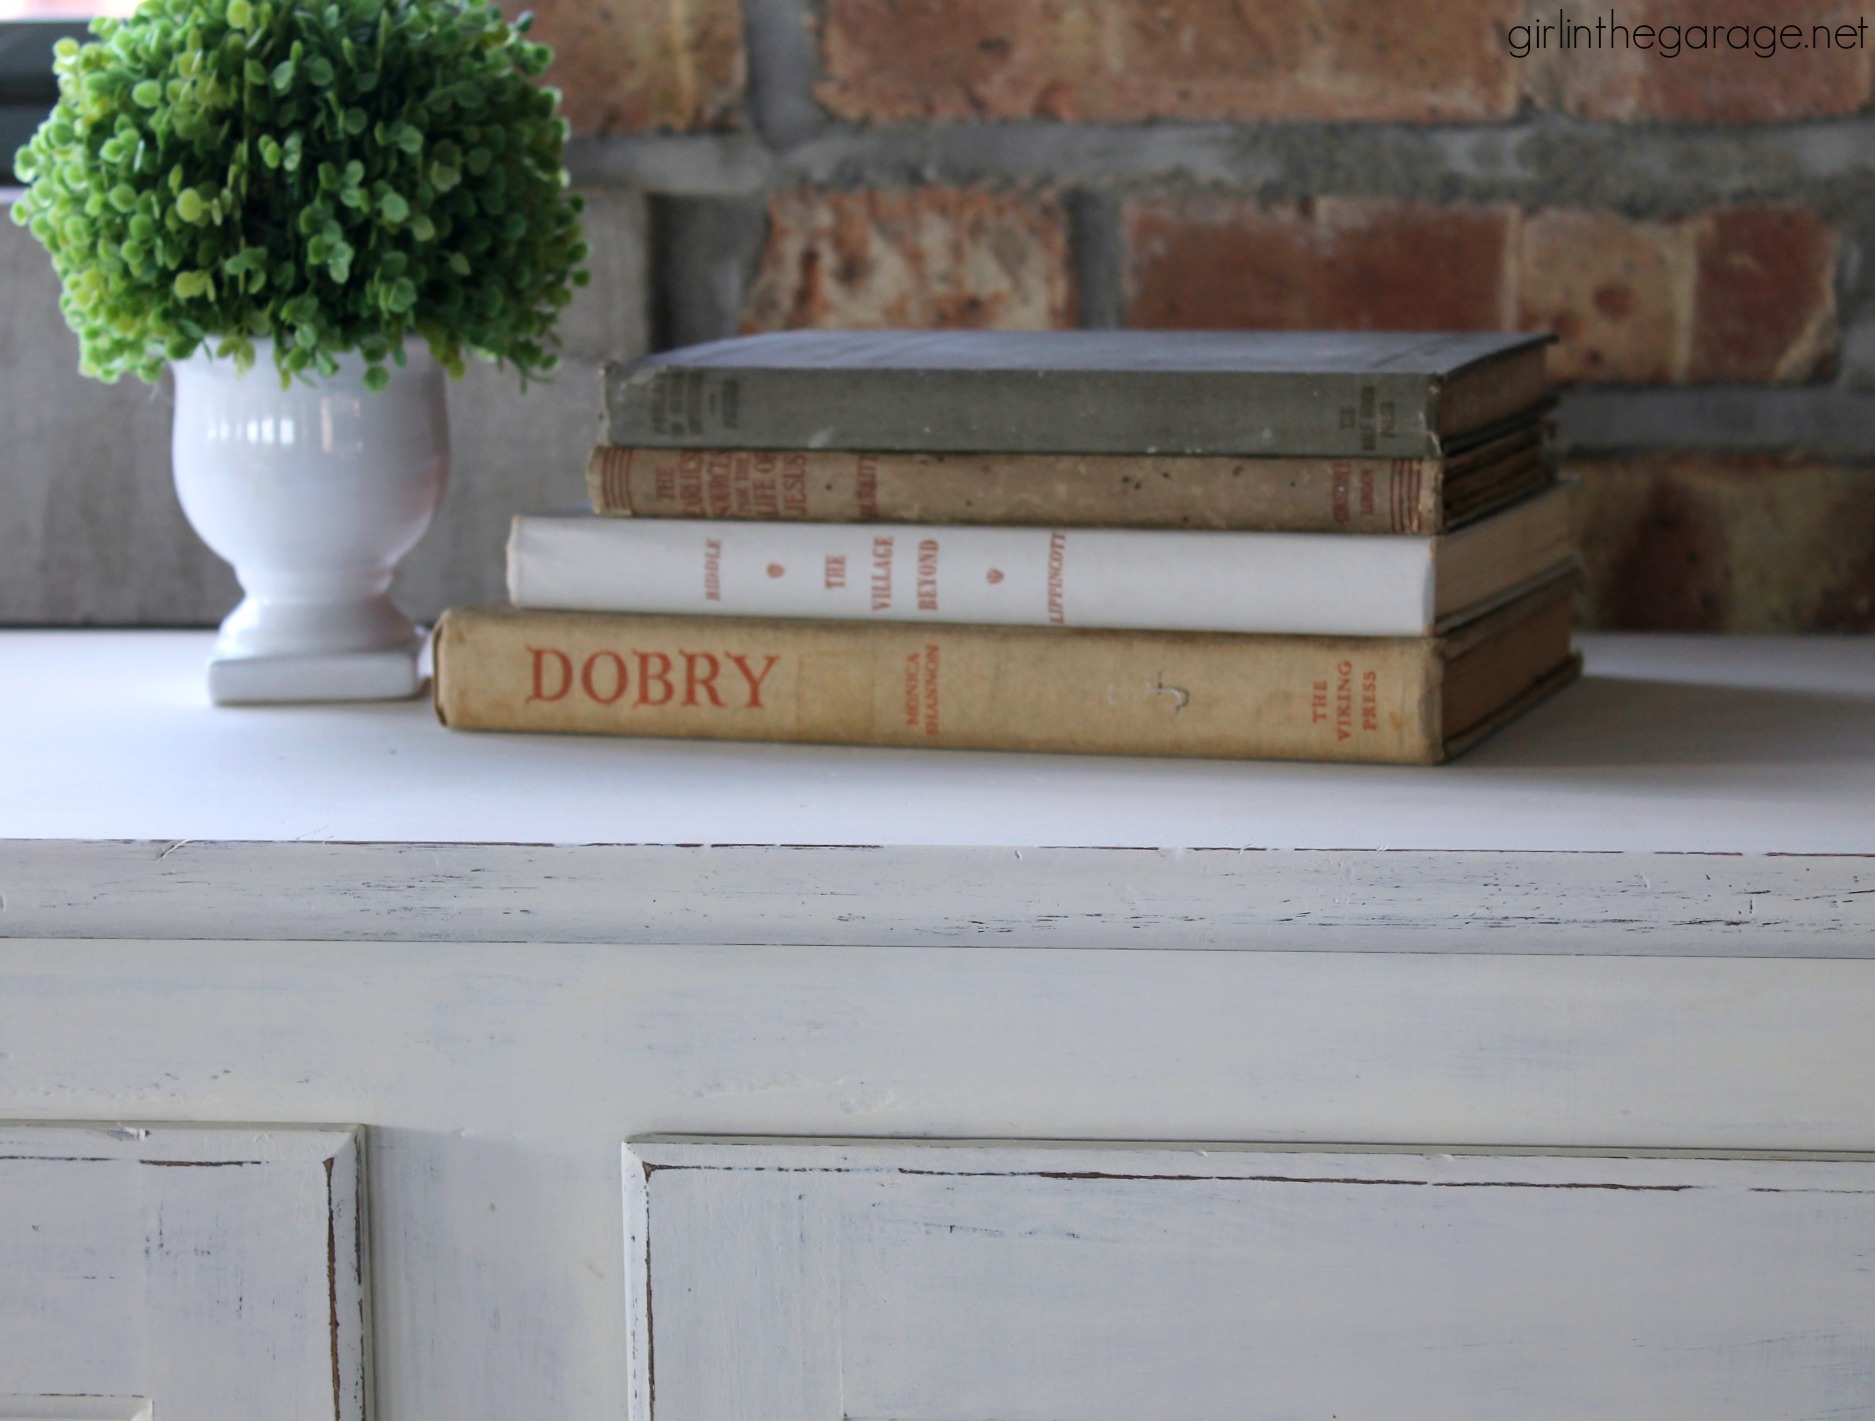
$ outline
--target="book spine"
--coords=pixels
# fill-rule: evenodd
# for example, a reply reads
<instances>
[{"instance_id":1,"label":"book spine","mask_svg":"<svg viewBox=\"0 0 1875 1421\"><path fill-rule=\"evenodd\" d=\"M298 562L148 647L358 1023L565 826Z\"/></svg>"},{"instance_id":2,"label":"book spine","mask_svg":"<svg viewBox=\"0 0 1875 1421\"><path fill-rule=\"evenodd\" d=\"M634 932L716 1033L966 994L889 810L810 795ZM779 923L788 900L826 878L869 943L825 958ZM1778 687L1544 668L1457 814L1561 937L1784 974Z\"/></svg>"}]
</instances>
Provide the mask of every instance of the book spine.
<instances>
[{"instance_id":1,"label":"book spine","mask_svg":"<svg viewBox=\"0 0 1875 1421\"><path fill-rule=\"evenodd\" d=\"M1369 636L1428 634L1435 616L1434 539L1414 536L1352 538L1323 534L616 519L580 515L515 518L508 551L509 595L517 606L591 611Z\"/></svg>"},{"instance_id":2,"label":"book spine","mask_svg":"<svg viewBox=\"0 0 1875 1421\"><path fill-rule=\"evenodd\" d=\"M1303 458L1239 459L1177 456L1012 454L1003 455L827 450L667 449L600 445L589 458L587 479L592 508L599 514L655 518L908 523L1421 534L1442 532L1443 462L1437 459Z\"/></svg>"},{"instance_id":3,"label":"book spine","mask_svg":"<svg viewBox=\"0 0 1875 1421\"><path fill-rule=\"evenodd\" d=\"M1066 370L1019 372L961 369L722 368L668 364L654 358L630 364L609 363L605 371L607 443L622 447L805 449L889 451L1423 458L1439 456L1438 390L1429 377L1403 374Z\"/></svg>"},{"instance_id":4,"label":"book spine","mask_svg":"<svg viewBox=\"0 0 1875 1421\"><path fill-rule=\"evenodd\" d=\"M1441 759L1439 643L1428 640L1223 636L603 615L490 608L451 609L437 628L435 694L439 717L452 728L743 740L1208 757L1428 763Z\"/></svg>"}]
</instances>

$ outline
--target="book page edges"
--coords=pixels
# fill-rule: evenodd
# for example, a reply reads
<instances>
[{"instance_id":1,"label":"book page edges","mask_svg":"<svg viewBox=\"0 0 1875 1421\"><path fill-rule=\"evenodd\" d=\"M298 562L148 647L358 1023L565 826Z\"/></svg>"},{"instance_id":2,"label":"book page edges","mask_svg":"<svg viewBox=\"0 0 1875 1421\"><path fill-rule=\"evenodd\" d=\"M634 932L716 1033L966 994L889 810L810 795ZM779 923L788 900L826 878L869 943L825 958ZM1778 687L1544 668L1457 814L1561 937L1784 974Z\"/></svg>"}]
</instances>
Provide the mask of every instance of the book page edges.
<instances>
[{"instance_id":1,"label":"book page edges","mask_svg":"<svg viewBox=\"0 0 1875 1421\"><path fill-rule=\"evenodd\" d=\"M1541 407L1550 394L1545 361L1550 337L1509 352L1481 358L1434 382L1432 407L1439 439L1448 442Z\"/></svg>"},{"instance_id":2,"label":"book page edges","mask_svg":"<svg viewBox=\"0 0 1875 1421\"><path fill-rule=\"evenodd\" d=\"M1463 755L1579 678L1584 665L1580 652L1571 652L1565 660L1519 695L1504 703L1494 712L1464 731L1446 738L1443 748L1443 761L1448 762Z\"/></svg>"},{"instance_id":3,"label":"book page edges","mask_svg":"<svg viewBox=\"0 0 1875 1421\"><path fill-rule=\"evenodd\" d=\"M1514 505L1434 539L1436 595L1434 620L1440 627L1468 620L1490 607L1515 598L1518 592L1554 575L1573 557L1573 537L1570 519L1571 485L1552 485Z\"/></svg>"},{"instance_id":4,"label":"book page edges","mask_svg":"<svg viewBox=\"0 0 1875 1421\"><path fill-rule=\"evenodd\" d=\"M1442 680L1441 731L1448 737L1465 732L1547 675L1570 654L1572 607L1567 597L1553 596L1525 603L1511 619L1455 654L1448 648Z\"/></svg>"}]
</instances>

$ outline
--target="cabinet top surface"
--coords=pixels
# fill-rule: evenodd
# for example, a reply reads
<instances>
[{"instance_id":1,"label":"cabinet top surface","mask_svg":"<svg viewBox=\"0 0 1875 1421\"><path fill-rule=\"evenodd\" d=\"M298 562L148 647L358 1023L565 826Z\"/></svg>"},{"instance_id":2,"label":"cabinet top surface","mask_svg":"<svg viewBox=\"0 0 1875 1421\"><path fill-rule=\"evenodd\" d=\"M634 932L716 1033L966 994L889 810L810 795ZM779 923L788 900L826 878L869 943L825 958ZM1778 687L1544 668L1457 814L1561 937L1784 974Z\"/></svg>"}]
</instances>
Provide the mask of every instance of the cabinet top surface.
<instances>
[{"instance_id":1,"label":"cabinet top surface","mask_svg":"<svg viewBox=\"0 0 1875 1421\"><path fill-rule=\"evenodd\" d=\"M209 634L177 632L0 632L0 738L8 762L0 784L0 839L323 841L428 843L900 845L1875 854L1875 638L1792 639L1590 636L1585 679L1455 764L1429 769L917 751L457 733L440 728L426 702L307 707L211 708L202 688Z\"/></svg>"}]
</instances>

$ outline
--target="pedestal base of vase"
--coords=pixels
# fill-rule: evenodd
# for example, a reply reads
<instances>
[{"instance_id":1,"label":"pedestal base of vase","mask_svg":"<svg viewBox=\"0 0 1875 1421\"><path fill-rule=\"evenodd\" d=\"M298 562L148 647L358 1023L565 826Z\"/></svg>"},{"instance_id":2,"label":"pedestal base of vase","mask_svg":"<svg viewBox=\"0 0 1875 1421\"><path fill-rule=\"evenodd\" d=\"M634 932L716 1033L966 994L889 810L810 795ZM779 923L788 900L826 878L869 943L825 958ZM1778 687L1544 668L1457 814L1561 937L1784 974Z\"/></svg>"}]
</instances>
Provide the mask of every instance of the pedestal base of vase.
<instances>
[{"instance_id":1,"label":"pedestal base of vase","mask_svg":"<svg viewBox=\"0 0 1875 1421\"><path fill-rule=\"evenodd\" d=\"M190 522L212 549L232 564L246 597L222 624L207 670L209 697L216 704L373 700L415 696L425 683L419 659L424 639L388 596L396 562L416 542L441 499L449 461L443 374L425 349L412 350L381 391L368 389L366 363L356 352L340 357L337 373L280 386L269 343L256 341L256 367L245 374L203 352L175 364L176 398L172 448L178 497Z\"/></svg>"},{"instance_id":2,"label":"pedestal base of vase","mask_svg":"<svg viewBox=\"0 0 1875 1421\"><path fill-rule=\"evenodd\" d=\"M407 646L379 650L271 655L212 653L206 666L210 701L220 705L408 699L422 693L428 678L423 662L428 634L421 629Z\"/></svg>"}]
</instances>

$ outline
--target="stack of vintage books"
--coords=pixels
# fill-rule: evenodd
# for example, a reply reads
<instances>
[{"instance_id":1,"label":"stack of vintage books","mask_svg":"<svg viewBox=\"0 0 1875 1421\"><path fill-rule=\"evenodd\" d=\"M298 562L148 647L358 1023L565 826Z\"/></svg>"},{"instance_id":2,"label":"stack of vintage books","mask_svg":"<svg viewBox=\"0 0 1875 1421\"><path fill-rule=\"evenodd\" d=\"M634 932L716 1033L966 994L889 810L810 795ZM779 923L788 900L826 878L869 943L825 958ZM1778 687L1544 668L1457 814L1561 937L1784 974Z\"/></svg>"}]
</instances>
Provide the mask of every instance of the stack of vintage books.
<instances>
[{"instance_id":1,"label":"stack of vintage books","mask_svg":"<svg viewBox=\"0 0 1875 1421\"><path fill-rule=\"evenodd\" d=\"M440 716L454 727L861 744L1425 763L1453 756L1573 677L1570 519L1544 447L1544 337L1479 334L1144 332L792 332L685 348L606 371L606 438L590 462L593 514L517 518L509 551L511 606L452 610L438 628L436 692Z\"/></svg>"}]
</instances>

